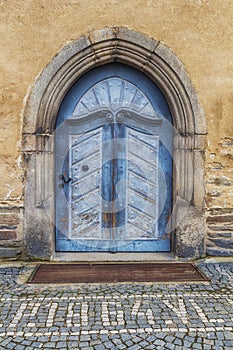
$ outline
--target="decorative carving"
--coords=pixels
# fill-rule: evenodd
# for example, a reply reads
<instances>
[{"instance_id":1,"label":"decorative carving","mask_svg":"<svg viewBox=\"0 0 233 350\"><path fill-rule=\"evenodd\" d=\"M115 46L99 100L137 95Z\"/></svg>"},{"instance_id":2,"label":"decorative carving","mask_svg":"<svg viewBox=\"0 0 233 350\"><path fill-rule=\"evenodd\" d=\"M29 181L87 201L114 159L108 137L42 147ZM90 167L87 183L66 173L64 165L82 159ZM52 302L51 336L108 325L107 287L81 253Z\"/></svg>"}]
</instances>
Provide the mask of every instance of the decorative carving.
<instances>
[{"instance_id":1,"label":"decorative carving","mask_svg":"<svg viewBox=\"0 0 233 350\"><path fill-rule=\"evenodd\" d=\"M114 118L113 114L109 113L107 113L106 115L106 119L109 123L110 122L114 120Z\"/></svg>"}]
</instances>

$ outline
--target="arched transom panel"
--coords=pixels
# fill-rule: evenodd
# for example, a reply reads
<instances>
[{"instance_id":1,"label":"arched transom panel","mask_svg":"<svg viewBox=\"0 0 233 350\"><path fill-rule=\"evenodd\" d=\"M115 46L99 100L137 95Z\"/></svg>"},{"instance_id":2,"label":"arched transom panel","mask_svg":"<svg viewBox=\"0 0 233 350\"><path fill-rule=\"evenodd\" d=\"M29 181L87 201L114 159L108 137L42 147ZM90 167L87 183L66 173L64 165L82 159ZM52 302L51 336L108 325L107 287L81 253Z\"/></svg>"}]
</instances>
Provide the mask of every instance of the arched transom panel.
<instances>
[{"instance_id":1,"label":"arched transom panel","mask_svg":"<svg viewBox=\"0 0 233 350\"><path fill-rule=\"evenodd\" d=\"M155 112L149 100L141 90L133 84L126 80L115 77L113 78L106 79L96 84L84 94L84 95L78 103L75 108L73 114L78 118L93 112L99 110L106 108L110 110L115 111L122 109L128 109L133 110L141 114L145 114L152 117L156 117Z\"/></svg>"}]
</instances>

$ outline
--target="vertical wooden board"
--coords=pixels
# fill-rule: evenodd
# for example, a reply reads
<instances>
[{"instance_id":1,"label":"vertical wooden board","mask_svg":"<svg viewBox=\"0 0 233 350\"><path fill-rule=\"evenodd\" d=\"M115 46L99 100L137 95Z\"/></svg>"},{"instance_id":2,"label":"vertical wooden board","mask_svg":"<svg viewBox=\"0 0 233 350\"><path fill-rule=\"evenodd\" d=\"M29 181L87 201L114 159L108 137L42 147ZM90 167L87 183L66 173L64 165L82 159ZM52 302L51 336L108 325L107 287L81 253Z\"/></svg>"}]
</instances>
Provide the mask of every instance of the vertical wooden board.
<instances>
[{"instance_id":1,"label":"vertical wooden board","mask_svg":"<svg viewBox=\"0 0 233 350\"><path fill-rule=\"evenodd\" d=\"M124 125L120 123L114 123L113 148L113 160L112 164L113 168L113 200L114 206L112 235L112 239L110 247L111 251L117 251L119 243L119 236L125 237L126 229L125 231L126 213L126 169L127 165L126 156L126 145L125 132L126 130Z\"/></svg>"},{"instance_id":2,"label":"vertical wooden board","mask_svg":"<svg viewBox=\"0 0 233 350\"><path fill-rule=\"evenodd\" d=\"M81 240L89 238L90 239L101 239L101 230L100 226L101 216L101 207L100 200L101 196L100 189L101 167L101 141L102 135L101 128L81 135L70 135L70 152L69 173L72 174L72 182L70 182L69 191L69 221L68 238L71 239Z\"/></svg>"},{"instance_id":3,"label":"vertical wooden board","mask_svg":"<svg viewBox=\"0 0 233 350\"><path fill-rule=\"evenodd\" d=\"M115 208L116 217L115 221L116 235L116 239L118 239L118 230L125 228L126 218L126 176L127 170L126 147L126 127L120 123L116 123L114 126L114 154L115 160L114 167L115 165L114 175L115 173L114 182L114 192L115 190L114 198L116 203Z\"/></svg>"},{"instance_id":4,"label":"vertical wooden board","mask_svg":"<svg viewBox=\"0 0 233 350\"><path fill-rule=\"evenodd\" d=\"M132 240L137 239L144 239L145 237L148 239L158 239L157 219L158 203L158 136L145 134L138 131L129 129L128 132L128 158L130 164L128 168L128 196L127 237L130 237L130 232Z\"/></svg>"},{"instance_id":5,"label":"vertical wooden board","mask_svg":"<svg viewBox=\"0 0 233 350\"><path fill-rule=\"evenodd\" d=\"M103 154L102 163L103 163L102 182L102 231L104 236L109 238L110 250L115 250L116 242L118 238L118 229L119 229L125 226L125 194L126 190L125 185L126 164L125 155L125 128L123 124L111 123L103 127L103 143L102 156Z\"/></svg>"},{"instance_id":6,"label":"vertical wooden board","mask_svg":"<svg viewBox=\"0 0 233 350\"><path fill-rule=\"evenodd\" d=\"M107 124L103 127L102 140L102 165L101 188L101 199L102 221L102 230L104 231L104 235L111 237L111 229L113 225L113 207L112 209L113 201L113 187L112 183L113 175L112 159L113 153L113 145L112 141L113 131L113 124Z\"/></svg>"},{"instance_id":7,"label":"vertical wooden board","mask_svg":"<svg viewBox=\"0 0 233 350\"><path fill-rule=\"evenodd\" d=\"M169 221L171 217L172 207L172 157L171 150L169 150L160 142L159 153L159 181L160 187L158 195L159 206L158 209L159 220L158 221L159 229L159 233L160 237L165 240L165 239L169 240L170 238L169 227L167 227Z\"/></svg>"}]
</instances>

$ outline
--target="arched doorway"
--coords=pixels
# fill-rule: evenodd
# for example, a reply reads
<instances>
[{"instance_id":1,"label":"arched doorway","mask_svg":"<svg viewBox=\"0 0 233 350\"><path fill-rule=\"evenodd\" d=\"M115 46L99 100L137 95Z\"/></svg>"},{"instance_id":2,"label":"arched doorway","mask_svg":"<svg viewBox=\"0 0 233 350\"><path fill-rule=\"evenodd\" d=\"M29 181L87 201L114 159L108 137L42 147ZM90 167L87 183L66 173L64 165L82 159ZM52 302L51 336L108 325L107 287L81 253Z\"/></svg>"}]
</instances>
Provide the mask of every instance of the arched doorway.
<instances>
[{"instance_id":1,"label":"arched doorway","mask_svg":"<svg viewBox=\"0 0 233 350\"><path fill-rule=\"evenodd\" d=\"M113 63L92 70L75 83L65 97L59 110L55 133L56 167L56 251L74 251L147 252L170 251L170 234L168 223L172 209L172 161L173 133L169 108L161 92L143 73L124 65Z\"/></svg>"},{"instance_id":2,"label":"arched doorway","mask_svg":"<svg viewBox=\"0 0 233 350\"><path fill-rule=\"evenodd\" d=\"M56 183L58 174L62 177L63 173L58 173L54 168L56 155L55 144L57 126L56 121L62 105L72 88L94 69L100 69L110 64L121 64L136 70L158 88L165 100L173 123L172 146L166 145L167 121L171 125L164 115L154 107L153 101L143 87L128 78L129 83L136 86L148 99L155 110L155 114L162 115L162 122L154 128L159 130L159 138L168 150L173 150L172 196L172 220L166 219L170 226L166 232L171 232L171 251L179 257L190 259L201 257L205 252L204 189L204 152L206 145L206 128L204 114L190 80L181 62L173 52L161 42L157 41L137 32L121 27L114 27L99 30L66 45L51 61L37 79L27 100L24 116L24 120L22 140L22 150L25 163L25 182L24 233L25 255L31 258L52 260L56 257L56 244L54 230L56 223L56 186L63 183ZM134 130L139 133L138 125L123 125L128 130ZM97 84L108 76L104 78L100 77L94 82ZM138 118L129 118L131 122L137 123ZM87 86L82 95L86 93L92 86ZM139 113L141 122L145 120L144 116ZM150 135L144 130L146 137L150 139ZM75 98L77 104L81 97L77 98L78 94ZM64 259L64 254L57 259ZM118 117L114 111L113 118ZM127 119L123 114L124 120L128 123ZM124 76L118 78L125 80ZM69 182L69 177L64 179ZM164 150L160 147L160 153ZM80 125L76 127L80 130Z\"/></svg>"}]
</instances>

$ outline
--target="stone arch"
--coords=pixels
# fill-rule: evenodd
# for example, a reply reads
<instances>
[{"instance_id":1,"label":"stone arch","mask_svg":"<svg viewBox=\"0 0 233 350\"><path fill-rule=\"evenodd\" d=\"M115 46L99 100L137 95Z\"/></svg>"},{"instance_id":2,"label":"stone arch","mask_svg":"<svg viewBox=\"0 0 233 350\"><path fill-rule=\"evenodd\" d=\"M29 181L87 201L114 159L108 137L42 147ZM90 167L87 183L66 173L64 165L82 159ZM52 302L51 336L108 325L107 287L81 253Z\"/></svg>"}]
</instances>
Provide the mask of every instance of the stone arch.
<instances>
[{"instance_id":1,"label":"stone arch","mask_svg":"<svg viewBox=\"0 0 233 350\"><path fill-rule=\"evenodd\" d=\"M71 87L83 74L96 67L112 62L118 62L133 67L147 75L157 86L163 94L171 111L175 130L174 141L174 161L176 165L174 174L173 195L174 206L173 219L174 236L173 241L173 250L178 256L188 258L201 257L204 253L204 242L203 205L204 195L203 172L203 154L205 147L206 124L204 114L190 80L181 62L172 51L162 43L132 30L122 27L112 27L92 32L65 46L49 63L37 79L28 98L24 115L23 136L23 150L27 172L26 176L25 199L25 219L24 223L25 241L25 255L40 258L51 259L54 252L53 223L53 133L60 104ZM180 223L181 214L185 207L189 216L189 221Z\"/></svg>"}]
</instances>

